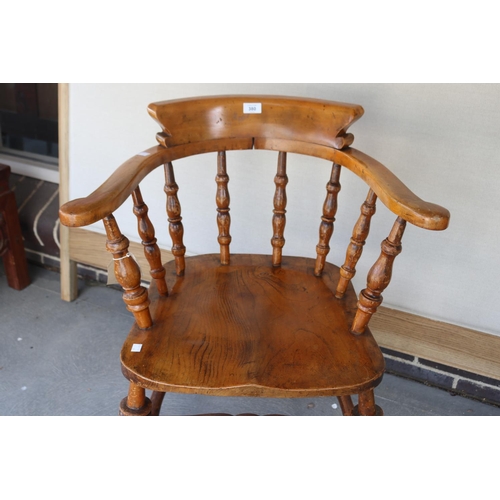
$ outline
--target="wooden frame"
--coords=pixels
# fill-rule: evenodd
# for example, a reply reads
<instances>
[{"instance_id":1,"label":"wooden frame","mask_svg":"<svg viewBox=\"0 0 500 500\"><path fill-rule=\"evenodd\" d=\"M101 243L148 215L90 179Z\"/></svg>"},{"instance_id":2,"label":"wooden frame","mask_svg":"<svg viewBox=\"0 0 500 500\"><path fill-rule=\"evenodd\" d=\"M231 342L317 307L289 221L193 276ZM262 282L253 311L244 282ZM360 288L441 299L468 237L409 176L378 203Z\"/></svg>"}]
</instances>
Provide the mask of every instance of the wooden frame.
<instances>
[{"instance_id":1,"label":"wooden frame","mask_svg":"<svg viewBox=\"0 0 500 500\"><path fill-rule=\"evenodd\" d=\"M65 83L58 83L59 145L59 200L60 206L69 200L69 84ZM71 260L69 244L70 237L68 228L60 224L60 260L61 282L61 298L65 301L71 301L76 299L77 292L76 262Z\"/></svg>"}]
</instances>

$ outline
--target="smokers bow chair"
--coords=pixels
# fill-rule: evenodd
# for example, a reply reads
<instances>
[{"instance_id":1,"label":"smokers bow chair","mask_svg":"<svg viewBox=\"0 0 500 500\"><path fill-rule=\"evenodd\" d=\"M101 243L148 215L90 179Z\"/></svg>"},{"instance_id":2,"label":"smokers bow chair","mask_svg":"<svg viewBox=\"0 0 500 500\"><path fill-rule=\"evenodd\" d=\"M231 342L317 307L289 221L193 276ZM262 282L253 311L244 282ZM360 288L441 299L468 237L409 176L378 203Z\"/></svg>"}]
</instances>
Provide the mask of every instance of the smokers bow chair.
<instances>
[{"instance_id":1,"label":"smokers bow chair","mask_svg":"<svg viewBox=\"0 0 500 500\"><path fill-rule=\"evenodd\" d=\"M350 147L354 138L346 129L364 113L361 106L312 99L255 95L202 97L153 103L147 109L163 130L156 136L159 144L129 159L87 198L71 201L60 208L60 221L68 227L86 226L102 219L107 235L107 249L113 256L116 279L124 289L123 300L136 319L121 351L122 372L130 382L129 394L120 404L121 415L158 415L166 391L219 396L292 397L337 396L344 415L382 415L382 409L375 404L374 389L381 381L385 368L383 356L367 325L382 301L382 293L390 282L394 259L401 251L401 241L407 222L429 230L443 230L448 226L449 212L442 207L420 200L381 163ZM276 150L277 168L275 179L274 209L269 226L271 243L269 255L231 254L229 177L226 168L226 150ZM286 206L287 158L288 153L312 156L333 162L322 213L318 213L319 233L315 259L283 255ZM185 257L181 211L173 165L174 160L210 152L217 152L214 216L217 222L220 253ZM368 184L368 193L346 248L345 263L339 268L326 261L334 225L342 166L350 170ZM163 266L154 230L138 184L159 165L164 165L166 206L174 259ZM367 285L357 298L351 282L369 230L377 198L397 217L367 278ZM142 286L139 267L128 251L129 241L121 232L112 213L130 197L152 279L149 290ZM350 396L358 394L358 403L355 407Z\"/></svg>"}]
</instances>

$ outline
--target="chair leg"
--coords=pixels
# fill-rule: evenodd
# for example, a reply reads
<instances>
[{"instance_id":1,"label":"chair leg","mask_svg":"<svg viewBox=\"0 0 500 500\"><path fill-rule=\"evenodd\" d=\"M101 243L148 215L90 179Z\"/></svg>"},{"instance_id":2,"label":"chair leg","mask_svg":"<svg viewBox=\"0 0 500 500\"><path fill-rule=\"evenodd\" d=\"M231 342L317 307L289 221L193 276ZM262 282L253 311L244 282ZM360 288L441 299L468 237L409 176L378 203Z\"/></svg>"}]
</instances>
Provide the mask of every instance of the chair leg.
<instances>
[{"instance_id":1,"label":"chair leg","mask_svg":"<svg viewBox=\"0 0 500 500\"><path fill-rule=\"evenodd\" d=\"M151 398L152 405L151 412L151 416L159 416L162 404L165 394L165 392L163 392L153 391Z\"/></svg>"},{"instance_id":2,"label":"chair leg","mask_svg":"<svg viewBox=\"0 0 500 500\"><path fill-rule=\"evenodd\" d=\"M338 396L337 398L339 402L343 416L352 416L354 407L351 397L352 396Z\"/></svg>"},{"instance_id":3,"label":"chair leg","mask_svg":"<svg viewBox=\"0 0 500 500\"><path fill-rule=\"evenodd\" d=\"M375 404L374 391L373 389L363 392L358 395L358 405L355 406L352 414L355 416L383 416L383 410L379 406Z\"/></svg>"},{"instance_id":4,"label":"chair leg","mask_svg":"<svg viewBox=\"0 0 500 500\"><path fill-rule=\"evenodd\" d=\"M130 384L128 396L121 401L119 409L119 414L122 416L146 416L151 415L152 404L150 399L145 397L145 389L131 382Z\"/></svg>"}]
</instances>

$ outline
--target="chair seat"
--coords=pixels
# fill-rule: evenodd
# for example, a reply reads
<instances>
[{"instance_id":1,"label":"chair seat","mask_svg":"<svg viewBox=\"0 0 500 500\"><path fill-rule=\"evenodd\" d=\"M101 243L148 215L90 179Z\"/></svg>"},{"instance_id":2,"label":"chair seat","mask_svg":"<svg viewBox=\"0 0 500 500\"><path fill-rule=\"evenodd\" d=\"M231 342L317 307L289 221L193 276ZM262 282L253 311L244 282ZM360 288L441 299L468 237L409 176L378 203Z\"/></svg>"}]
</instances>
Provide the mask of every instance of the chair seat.
<instances>
[{"instance_id":1,"label":"chair seat","mask_svg":"<svg viewBox=\"0 0 500 500\"><path fill-rule=\"evenodd\" d=\"M121 355L122 371L127 378L144 388L164 392L177 392L224 396L300 397L349 395L373 388L380 383L384 370L384 359L368 327L362 335L354 335L349 330L356 308L357 299L351 284L342 300L333 296L339 277L339 268L327 262L321 278L314 276L314 259L285 256L281 267L272 267L270 255L231 255L231 265L221 266L219 255L204 255L187 258L185 276L175 276L174 261L166 264L169 297L159 295L153 282L149 291L154 326L147 330L140 330L135 323L123 346ZM140 352L133 348L134 344L141 345Z\"/></svg>"}]
</instances>

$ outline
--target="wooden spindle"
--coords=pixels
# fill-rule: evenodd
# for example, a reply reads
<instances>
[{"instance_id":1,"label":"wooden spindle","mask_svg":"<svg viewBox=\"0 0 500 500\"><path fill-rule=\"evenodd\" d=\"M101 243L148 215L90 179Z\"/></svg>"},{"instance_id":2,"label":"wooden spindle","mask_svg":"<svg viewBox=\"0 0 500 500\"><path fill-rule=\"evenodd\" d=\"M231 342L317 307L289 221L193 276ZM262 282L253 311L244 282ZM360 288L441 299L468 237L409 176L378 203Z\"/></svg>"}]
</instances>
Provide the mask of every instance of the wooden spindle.
<instances>
[{"instance_id":1,"label":"wooden spindle","mask_svg":"<svg viewBox=\"0 0 500 500\"><path fill-rule=\"evenodd\" d=\"M341 188L339 180L341 170L341 166L333 163L330 180L326 186L327 192L326 198L323 207L323 214L319 230L319 242L316 247L317 255L314 274L320 276L324 268L326 257L330 250L329 243L334 230L335 217L337 210L337 204L338 194Z\"/></svg>"},{"instance_id":2,"label":"wooden spindle","mask_svg":"<svg viewBox=\"0 0 500 500\"><path fill-rule=\"evenodd\" d=\"M228 265L230 262L230 255L229 246L231 241L231 237L229 232L230 224L230 217L229 210L230 198L228 188L229 177L226 170L226 151L218 152L217 165L217 174L216 178L217 188L216 198L217 210L217 222L219 233L218 240L220 247L220 259L222 265Z\"/></svg>"},{"instance_id":3,"label":"wooden spindle","mask_svg":"<svg viewBox=\"0 0 500 500\"><path fill-rule=\"evenodd\" d=\"M392 271L394 259L402 251L401 241L406 225L406 221L400 217L398 217L392 228L390 235L381 243L381 253L379 257L368 273L367 284L367 288L360 293L357 310L352 327L352 332L358 334L363 333L371 317L376 311L383 299L381 295L390 282L392 275Z\"/></svg>"},{"instance_id":4,"label":"wooden spindle","mask_svg":"<svg viewBox=\"0 0 500 500\"><path fill-rule=\"evenodd\" d=\"M349 283L356 273L356 264L361 256L366 239L369 233L371 219L376 210L376 203L377 197L375 193L370 189L364 203L362 204L360 217L354 227L351 239L346 254L345 264L340 268L340 277L336 292L336 297L342 299Z\"/></svg>"},{"instance_id":5,"label":"wooden spindle","mask_svg":"<svg viewBox=\"0 0 500 500\"><path fill-rule=\"evenodd\" d=\"M286 222L286 207L287 201L286 190L286 186L288 182L288 178L286 174L286 152L279 152L278 161L277 173L274 180L276 187L274 198L274 206L272 223L273 225L273 235L271 242L273 249L272 262L273 266L280 266L282 258L282 249L285 243L284 234L284 230Z\"/></svg>"},{"instance_id":6,"label":"wooden spindle","mask_svg":"<svg viewBox=\"0 0 500 500\"><path fill-rule=\"evenodd\" d=\"M132 194L134 206L133 210L138 220L138 233L141 238L145 256L150 266L150 272L151 276L155 281L160 295L168 295L168 290L165 278L165 272L161 260L161 253L158 246L154 228L148 216L148 208L144 201L139 187L137 187Z\"/></svg>"},{"instance_id":7,"label":"wooden spindle","mask_svg":"<svg viewBox=\"0 0 500 500\"><path fill-rule=\"evenodd\" d=\"M175 181L172 163L165 164L165 177L166 181L164 190L167 196L166 208L169 222L169 231L173 244L171 251L175 258L176 272L177 276L183 276L185 269L185 247L183 244L183 229L181 213L181 207L177 195L179 188Z\"/></svg>"},{"instance_id":8,"label":"wooden spindle","mask_svg":"<svg viewBox=\"0 0 500 500\"><path fill-rule=\"evenodd\" d=\"M109 215L103 219L103 221L107 236L106 248L113 256L115 277L124 290L123 299L127 306L127 309L133 313L139 328L144 329L148 328L152 326L152 321L149 309L148 291L140 285L141 281L140 269L137 263L128 252L129 245L129 241L120 231L113 215Z\"/></svg>"}]
</instances>

